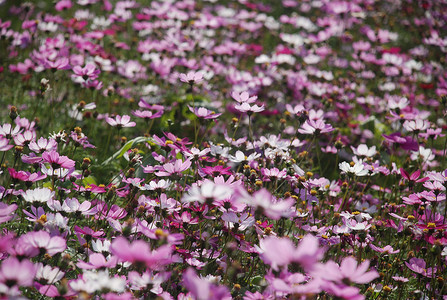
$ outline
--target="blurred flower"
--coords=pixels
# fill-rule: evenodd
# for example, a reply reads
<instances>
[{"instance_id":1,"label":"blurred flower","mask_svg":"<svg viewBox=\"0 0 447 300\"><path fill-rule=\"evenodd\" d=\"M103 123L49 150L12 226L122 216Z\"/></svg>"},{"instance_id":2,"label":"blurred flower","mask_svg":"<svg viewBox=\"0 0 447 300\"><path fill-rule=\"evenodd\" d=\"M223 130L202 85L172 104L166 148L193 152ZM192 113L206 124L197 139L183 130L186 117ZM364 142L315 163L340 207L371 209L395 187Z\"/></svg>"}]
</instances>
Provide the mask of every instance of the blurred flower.
<instances>
[{"instance_id":1,"label":"blurred flower","mask_svg":"<svg viewBox=\"0 0 447 300\"><path fill-rule=\"evenodd\" d=\"M191 71L186 74L182 73L179 75L180 81L191 84L195 84L199 83L203 81L203 74L204 73L200 72Z\"/></svg>"},{"instance_id":2,"label":"blurred flower","mask_svg":"<svg viewBox=\"0 0 447 300\"><path fill-rule=\"evenodd\" d=\"M114 118L106 117L106 122L110 125L114 127L120 128L127 127L135 127L136 125L136 123L135 122L131 122L130 116L126 115L120 116L118 115Z\"/></svg>"}]
</instances>

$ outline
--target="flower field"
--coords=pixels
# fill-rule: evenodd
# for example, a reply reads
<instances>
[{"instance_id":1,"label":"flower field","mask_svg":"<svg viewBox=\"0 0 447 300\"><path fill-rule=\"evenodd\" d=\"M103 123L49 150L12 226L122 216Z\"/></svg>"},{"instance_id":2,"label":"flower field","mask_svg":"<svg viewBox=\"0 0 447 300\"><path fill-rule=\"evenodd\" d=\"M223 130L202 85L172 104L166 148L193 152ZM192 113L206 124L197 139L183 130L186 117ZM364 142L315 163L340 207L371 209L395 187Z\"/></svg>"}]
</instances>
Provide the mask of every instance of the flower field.
<instances>
[{"instance_id":1,"label":"flower field","mask_svg":"<svg viewBox=\"0 0 447 300\"><path fill-rule=\"evenodd\" d=\"M241 0L123 1L101 0L19 1L0 0L0 283L0 299L350 299L447 299L447 157L447 1L403 0L295 0L269 1Z\"/></svg>"}]
</instances>

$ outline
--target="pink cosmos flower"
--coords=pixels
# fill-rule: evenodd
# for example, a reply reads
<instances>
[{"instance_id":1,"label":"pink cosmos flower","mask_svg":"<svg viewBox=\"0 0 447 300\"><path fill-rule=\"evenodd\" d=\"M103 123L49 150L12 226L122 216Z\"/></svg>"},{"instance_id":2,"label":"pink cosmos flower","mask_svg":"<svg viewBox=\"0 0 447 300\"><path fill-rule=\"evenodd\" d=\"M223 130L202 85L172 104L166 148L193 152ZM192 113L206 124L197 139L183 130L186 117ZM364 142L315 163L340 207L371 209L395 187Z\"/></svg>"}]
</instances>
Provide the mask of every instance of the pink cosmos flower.
<instances>
[{"instance_id":1,"label":"pink cosmos flower","mask_svg":"<svg viewBox=\"0 0 447 300\"><path fill-rule=\"evenodd\" d=\"M14 216L15 215L11 215L17 208L18 206L15 204L7 205L6 203L0 202L0 224L11 220Z\"/></svg>"},{"instance_id":2,"label":"pink cosmos flower","mask_svg":"<svg viewBox=\"0 0 447 300\"><path fill-rule=\"evenodd\" d=\"M382 248L380 247L378 247L372 244L369 244L370 248L377 252L381 253L390 254L395 254L400 252L400 250L394 250L392 246L388 245Z\"/></svg>"},{"instance_id":3,"label":"pink cosmos flower","mask_svg":"<svg viewBox=\"0 0 447 300\"><path fill-rule=\"evenodd\" d=\"M113 241L110 247L110 250L113 255L117 256L120 260L124 261L138 264L139 263L145 264L148 268L153 269L157 269L169 264L175 260L172 256L172 248L168 245L164 245L160 247L153 251L151 251L149 244L141 240L133 241L135 242L130 243L123 237L116 237Z\"/></svg>"},{"instance_id":4,"label":"pink cosmos flower","mask_svg":"<svg viewBox=\"0 0 447 300\"><path fill-rule=\"evenodd\" d=\"M48 69L59 70L66 70L71 68L69 63L69 59L65 57L61 57L63 58L58 58L54 61L49 60L45 60L44 66Z\"/></svg>"},{"instance_id":5,"label":"pink cosmos flower","mask_svg":"<svg viewBox=\"0 0 447 300\"><path fill-rule=\"evenodd\" d=\"M199 174L204 177L204 176L209 175L215 177L219 176L220 175L231 175L231 167L226 167L219 165L215 166L208 166L204 167L199 170Z\"/></svg>"},{"instance_id":6,"label":"pink cosmos flower","mask_svg":"<svg viewBox=\"0 0 447 300\"><path fill-rule=\"evenodd\" d=\"M275 168L268 169L266 168L261 168L261 174L264 175L266 180L271 180L276 179L285 178L287 174L287 170L284 169L280 171L279 169Z\"/></svg>"},{"instance_id":7,"label":"pink cosmos flower","mask_svg":"<svg viewBox=\"0 0 447 300\"><path fill-rule=\"evenodd\" d=\"M279 270L279 267L285 267L292 262L296 262L302 265L304 269L309 271L313 269L316 263L324 257L324 250L320 248L318 238L308 234L300 242L297 248L289 238L280 238L272 236L267 237L260 241L260 245L257 250L263 261L271 266L273 270Z\"/></svg>"},{"instance_id":8,"label":"pink cosmos flower","mask_svg":"<svg viewBox=\"0 0 447 300\"><path fill-rule=\"evenodd\" d=\"M391 144L395 143L400 144L401 148L407 150L417 151L419 150L419 146L417 141L408 136L406 137L402 137L402 135L400 132L396 132L389 135L382 134L386 141Z\"/></svg>"},{"instance_id":9,"label":"pink cosmos flower","mask_svg":"<svg viewBox=\"0 0 447 300\"><path fill-rule=\"evenodd\" d=\"M3 152L7 151L14 147L14 145L9 145L9 140L4 138L0 136L0 151Z\"/></svg>"},{"instance_id":10,"label":"pink cosmos flower","mask_svg":"<svg viewBox=\"0 0 447 300\"><path fill-rule=\"evenodd\" d=\"M97 211L96 207L92 208L91 207L91 202L86 200L81 203L79 203L78 199L74 198L66 198L61 207L62 210L66 212L71 213L79 212L84 215L93 215L97 213Z\"/></svg>"},{"instance_id":11,"label":"pink cosmos flower","mask_svg":"<svg viewBox=\"0 0 447 300\"><path fill-rule=\"evenodd\" d=\"M30 142L35 140L36 136L36 135L35 131L27 130L23 133L19 133L13 138L16 145L23 146L28 145Z\"/></svg>"},{"instance_id":12,"label":"pink cosmos flower","mask_svg":"<svg viewBox=\"0 0 447 300\"><path fill-rule=\"evenodd\" d=\"M132 112L133 115L144 119L153 119L158 118L162 116L163 112L162 110L158 111L155 113L149 110L137 110Z\"/></svg>"},{"instance_id":13,"label":"pink cosmos flower","mask_svg":"<svg viewBox=\"0 0 447 300\"><path fill-rule=\"evenodd\" d=\"M59 236L50 236L49 232L43 231L32 231L34 232L29 232L23 235L19 238L18 243L30 248L31 249L30 256L35 256L41 253L47 253L51 256L64 251L67 248L65 239Z\"/></svg>"},{"instance_id":14,"label":"pink cosmos flower","mask_svg":"<svg viewBox=\"0 0 447 300\"><path fill-rule=\"evenodd\" d=\"M203 107L192 107L188 105L189 110L197 116L197 117L205 119L215 119L219 117L223 113L216 113Z\"/></svg>"},{"instance_id":15,"label":"pink cosmos flower","mask_svg":"<svg viewBox=\"0 0 447 300\"><path fill-rule=\"evenodd\" d=\"M117 115L115 118L115 119L108 117L106 118L106 122L112 126L115 127L119 128L126 127L132 127L136 126L136 123L130 121L130 116L126 115L121 116Z\"/></svg>"},{"instance_id":16,"label":"pink cosmos flower","mask_svg":"<svg viewBox=\"0 0 447 300\"><path fill-rule=\"evenodd\" d=\"M331 295L336 296L337 299L356 300L364 300L365 298L360 292L359 288L342 284L336 284L332 282L328 282L323 284L324 289L327 293Z\"/></svg>"},{"instance_id":17,"label":"pink cosmos flower","mask_svg":"<svg viewBox=\"0 0 447 300\"><path fill-rule=\"evenodd\" d=\"M113 268L115 267L117 262L117 258L116 257L112 257L107 261L102 253L93 253L89 255L89 262L80 261L76 264L78 268L85 269L90 269L109 268Z\"/></svg>"},{"instance_id":18,"label":"pink cosmos flower","mask_svg":"<svg viewBox=\"0 0 447 300\"><path fill-rule=\"evenodd\" d=\"M57 11L61 11L66 9L70 9L71 8L73 4L72 4L71 0L61 0L56 3L55 8Z\"/></svg>"},{"instance_id":19,"label":"pink cosmos flower","mask_svg":"<svg viewBox=\"0 0 447 300\"><path fill-rule=\"evenodd\" d=\"M191 84L195 84L199 83L203 81L203 74L204 73L200 72L191 71L186 74L182 73L179 75L180 81Z\"/></svg>"},{"instance_id":20,"label":"pink cosmos flower","mask_svg":"<svg viewBox=\"0 0 447 300\"><path fill-rule=\"evenodd\" d=\"M258 97L256 96L254 96L250 97L248 92L245 91L240 93L233 91L231 95L233 99L242 104L242 103L246 103L250 104L255 102L256 101Z\"/></svg>"},{"instance_id":21,"label":"pink cosmos flower","mask_svg":"<svg viewBox=\"0 0 447 300\"><path fill-rule=\"evenodd\" d=\"M226 300L232 298L230 293L225 286L217 286L213 284L209 281L205 279L198 277L194 269L190 267L183 274L183 283L193 296L198 300L216 299Z\"/></svg>"},{"instance_id":22,"label":"pink cosmos flower","mask_svg":"<svg viewBox=\"0 0 447 300\"><path fill-rule=\"evenodd\" d=\"M422 171L418 170L414 172L410 175L402 168L400 168L400 172L403 178L407 180L411 183L415 183L424 182L430 179L428 178L430 177L424 177L419 179L421 172Z\"/></svg>"},{"instance_id":23,"label":"pink cosmos flower","mask_svg":"<svg viewBox=\"0 0 447 300\"><path fill-rule=\"evenodd\" d=\"M333 261L328 261L327 263L318 265L315 270L316 274L326 280L341 284L348 282L363 284L370 282L379 276L378 272L374 270L370 271L367 271L369 267L369 261L367 260L358 265L356 259L350 256L343 259L340 266Z\"/></svg>"},{"instance_id":24,"label":"pink cosmos flower","mask_svg":"<svg viewBox=\"0 0 447 300\"><path fill-rule=\"evenodd\" d=\"M255 112L260 112L265 110L265 109L264 105L259 106L255 104L253 105L248 104L250 103L244 102L240 104L234 106L234 108L240 112L244 113L251 114Z\"/></svg>"},{"instance_id":25,"label":"pink cosmos flower","mask_svg":"<svg viewBox=\"0 0 447 300\"><path fill-rule=\"evenodd\" d=\"M155 173L155 175L160 177L167 176L176 175L181 176L183 171L188 170L191 165L191 160L187 160L183 162L183 160L179 159L178 158L175 162L171 162L164 164L161 167L158 172Z\"/></svg>"},{"instance_id":26,"label":"pink cosmos flower","mask_svg":"<svg viewBox=\"0 0 447 300\"><path fill-rule=\"evenodd\" d=\"M21 127L20 126L16 126L13 128L11 124L7 123L6 123L0 126L0 137L8 139L15 136L21 131Z\"/></svg>"},{"instance_id":27,"label":"pink cosmos flower","mask_svg":"<svg viewBox=\"0 0 447 300\"><path fill-rule=\"evenodd\" d=\"M317 135L321 133L326 133L331 132L335 129L329 124L325 124L323 120L319 119L317 120L306 120L306 121L301 127L301 128L297 130L302 134L308 134L312 135L315 134Z\"/></svg>"},{"instance_id":28,"label":"pink cosmos flower","mask_svg":"<svg viewBox=\"0 0 447 300\"><path fill-rule=\"evenodd\" d=\"M405 262L405 265L411 270L416 273L420 274L425 277L432 277L436 275L436 268L428 268L427 269L425 260L413 257L414 258L411 258L409 262Z\"/></svg>"},{"instance_id":29,"label":"pink cosmos flower","mask_svg":"<svg viewBox=\"0 0 447 300\"><path fill-rule=\"evenodd\" d=\"M74 76L80 78L82 78L82 81L93 80L97 78L100 71L98 68L97 70L95 65L91 63L88 63L83 69L81 66L77 66L73 67Z\"/></svg>"},{"instance_id":30,"label":"pink cosmos flower","mask_svg":"<svg viewBox=\"0 0 447 300\"><path fill-rule=\"evenodd\" d=\"M57 169L61 168L70 169L74 167L76 162L70 159L66 156L60 156L58 152L54 151L47 151L42 154L43 161L48 163L50 164L52 168Z\"/></svg>"},{"instance_id":31,"label":"pink cosmos flower","mask_svg":"<svg viewBox=\"0 0 447 300\"><path fill-rule=\"evenodd\" d=\"M86 226L81 229L79 226L75 225L74 227L74 231L78 237L79 239L80 235L81 234L82 234L88 238L98 238L105 234L103 230L96 231Z\"/></svg>"},{"instance_id":32,"label":"pink cosmos flower","mask_svg":"<svg viewBox=\"0 0 447 300\"><path fill-rule=\"evenodd\" d=\"M248 194L244 189L238 189L239 194L238 201L239 201L248 205L256 208L256 211L261 213L270 218L276 220L280 219L282 217L290 217L296 213L292 208L296 202L293 198L283 199L278 199L273 196L267 189L263 188L252 195Z\"/></svg>"},{"instance_id":33,"label":"pink cosmos flower","mask_svg":"<svg viewBox=\"0 0 447 300\"><path fill-rule=\"evenodd\" d=\"M42 153L46 151L56 151L58 146L57 142L53 139L47 139L42 137L35 141L31 141L29 144L29 149L37 153Z\"/></svg>"},{"instance_id":34,"label":"pink cosmos flower","mask_svg":"<svg viewBox=\"0 0 447 300\"><path fill-rule=\"evenodd\" d=\"M34 278L36 272L36 267L33 263L28 260L23 260L19 261L16 257L10 257L3 261L0 267L0 290L5 294L11 296L17 296L21 294L20 287L32 286Z\"/></svg>"}]
</instances>

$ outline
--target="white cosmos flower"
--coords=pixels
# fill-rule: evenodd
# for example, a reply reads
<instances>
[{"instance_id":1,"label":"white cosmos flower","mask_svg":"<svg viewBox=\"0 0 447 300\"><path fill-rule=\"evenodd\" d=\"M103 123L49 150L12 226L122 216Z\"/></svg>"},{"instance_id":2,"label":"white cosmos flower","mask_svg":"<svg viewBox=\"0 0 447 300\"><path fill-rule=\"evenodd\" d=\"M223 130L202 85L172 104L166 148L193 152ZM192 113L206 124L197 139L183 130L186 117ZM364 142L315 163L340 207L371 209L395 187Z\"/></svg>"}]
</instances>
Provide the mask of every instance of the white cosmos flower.
<instances>
[{"instance_id":1,"label":"white cosmos flower","mask_svg":"<svg viewBox=\"0 0 447 300\"><path fill-rule=\"evenodd\" d=\"M372 146L371 148L368 148L368 146L364 144L362 144L355 148L351 146L351 148L354 154L358 156L363 156L370 157L374 156L377 152L376 150L376 146Z\"/></svg>"},{"instance_id":2,"label":"white cosmos flower","mask_svg":"<svg viewBox=\"0 0 447 300\"><path fill-rule=\"evenodd\" d=\"M342 172L343 173L356 175L354 176L364 176L368 174L368 170L363 167L365 166L361 163L359 162L355 163L352 167L349 163L345 162L343 162L339 164L339 167Z\"/></svg>"},{"instance_id":3,"label":"white cosmos flower","mask_svg":"<svg viewBox=\"0 0 447 300\"><path fill-rule=\"evenodd\" d=\"M40 202L45 203L47 202L54 197L55 193L55 192L47 188L37 188L33 190L27 190L24 194L23 192L22 196L27 202Z\"/></svg>"}]
</instances>

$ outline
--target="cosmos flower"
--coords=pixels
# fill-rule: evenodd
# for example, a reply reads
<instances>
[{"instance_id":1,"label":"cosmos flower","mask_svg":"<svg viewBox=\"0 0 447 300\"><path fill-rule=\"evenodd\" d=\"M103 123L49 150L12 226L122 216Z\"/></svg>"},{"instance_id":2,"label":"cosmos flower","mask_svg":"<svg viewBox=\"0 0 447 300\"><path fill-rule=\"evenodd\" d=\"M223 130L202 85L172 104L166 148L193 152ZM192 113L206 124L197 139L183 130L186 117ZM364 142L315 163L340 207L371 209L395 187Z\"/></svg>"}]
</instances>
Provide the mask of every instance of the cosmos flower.
<instances>
[{"instance_id":1,"label":"cosmos flower","mask_svg":"<svg viewBox=\"0 0 447 300\"><path fill-rule=\"evenodd\" d=\"M179 75L180 81L191 84L195 84L199 83L203 81L203 74L204 73L200 72L191 71L186 74L182 73Z\"/></svg>"},{"instance_id":2,"label":"cosmos flower","mask_svg":"<svg viewBox=\"0 0 447 300\"><path fill-rule=\"evenodd\" d=\"M326 280L334 282L340 284L347 282L362 284L368 283L380 276L376 270L368 271L369 265L369 261L367 260L358 265L356 260L353 256L348 256L343 259L340 265L339 265L333 261L329 261L326 263L318 266L315 271L319 276Z\"/></svg>"},{"instance_id":3,"label":"cosmos flower","mask_svg":"<svg viewBox=\"0 0 447 300\"><path fill-rule=\"evenodd\" d=\"M106 122L110 125L114 127L120 128L127 127L135 127L136 125L136 123L132 121L130 121L130 116L126 115L121 116L117 115L115 118L107 117L106 118Z\"/></svg>"},{"instance_id":4,"label":"cosmos flower","mask_svg":"<svg viewBox=\"0 0 447 300\"><path fill-rule=\"evenodd\" d=\"M38 188L34 189L29 189L22 193L22 196L26 202L38 202L45 203L49 201L54 198L55 194L55 192L47 188Z\"/></svg>"},{"instance_id":5,"label":"cosmos flower","mask_svg":"<svg viewBox=\"0 0 447 300\"><path fill-rule=\"evenodd\" d=\"M18 288L31 286L33 283L34 277L36 273L36 267L33 263L26 259L20 261L15 257L7 257L2 263L0 267L0 291L5 294L11 296L18 296L21 292Z\"/></svg>"},{"instance_id":6,"label":"cosmos flower","mask_svg":"<svg viewBox=\"0 0 447 300\"><path fill-rule=\"evenodd\" d=\"M82 82L84 82L88 80L93 80L98 78L98 74L100 73L100 70L95 68L97 67L91 63L87 63L83 69L81 66L76 66L72 68L74 75L72 75L76 78L80 78Z\"/></svg>"},{"instance_id":7,"label":"cosmos flower","mask_svg":"<svg viewBox=\"0 0 447 300\"><path fill-rule=\"evenodd\" d=\"M186 161L180 160L182 159L178 159L173 162L171 162L164 164L159 168L158 172L155 173L155 175L160 177L167 176L176 175L181 176L183 171L188 170L191 165L191 160L187 159Z\"/></svg>"},{"instance_id":8,"label":"cosmos flower","mask_svg":"<svg viewBox=\"0 0 447 300\"><path fill-rule=\"evenodd\" d=\"M74 167L76 162L70 159L66 156L60 156L58 152L57 152L53 150L51 151L47 151L42 154L42 158L44 162L46 162L50 164L52 168L57 169L62 168L66 169L70 169Z\"/></svg>"},{"instance_id":9,"label":"cosmos flower","mask_svg":"<svg viewBox=\"0 0 447 300\"><path fill-rule=\"evenodd\" d=\"M267 237L261 240L257 250L263 261L271 266L273 270L278 270L282 267L285 267L289 264L295 262L301 264L305 270L312 270L318 261L322 259L324 255L324 250L319 245L318 238L315 237L309 234L304 237L299 243L297 247L294 244L289 238Z\"/></svg>"},{"instance_id":10,"label":"cosmos flower","mask_svg":"<svg viewBox=\"0 0 447 300\"><path fill-rule=\"evenodd\" d=\"M172 255L172 248L168 245L164 245L160 247L155 250L151 251L149 244L141 240L137 240L130 243L123 237L116 237L112 242L110 249L111 253L116 256L122 261L138 264L139 263L144 264L148 268L152 270L160 268L174 261L174 257Z\"/></svg>"},{"instance_id":11,"label":"cosmos flower","mask_svg":"<svg viewBox=\"0 0 447 300\"><path fill-rule=\"evenodd\" d=\"M298 132L302 134L307 134L311 135L315 134L332 132L334 129L331 125L327 124L325 124L323 120L317 119L319 120L306 120L306 122L302 125L300 129L298 129Z\"/></svg>"},{"instance_id":12,"label":"cosmos flower","mask_svg":"<svg viewBox=\"0 0 447 300\"><path fill-rule=\"evenodd\" d=\"M28 247L33 250L30 255L32 257L37 255L42 252L43 254L47 253L51 256L64 251L67 247L65 239L59 236L50 236L49 232L43 231L35 231L33 232L29 232L21 236L18 241L18 244L25 245L23 246Z\"/></svg>"},{"instance_id":13,"label":"cosmos flower","mask_svg":"<svg viewBox=\"0 0 447 300\"><path fill-rule=\"evenodd\" d=\"M358 162L352 165L346 162L343 162L339 164L339 167L342 172L342 173L349 174L356 176L363 176L368 175L369 171L364 167L363 163Z\"/></svg>"},{"instance_id":14,"label":"cosmos flower","mask_svg":"<svg viewBox=\"0 0 447 300\"><path fill-rule=\"evenodd\" d=\"M188 105L189 110L193 113L199 118L208 119L215 119L219 117L223 113L216 113L203 107L192 107Z\"/></svg>"}]
</instances>

